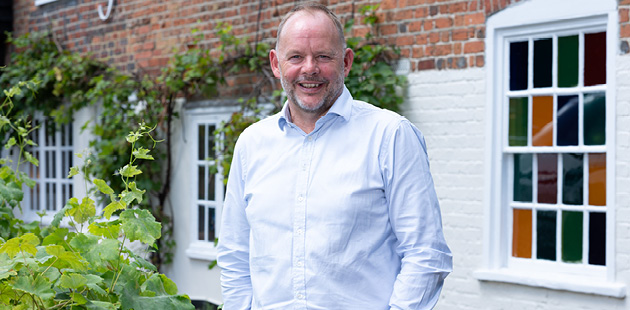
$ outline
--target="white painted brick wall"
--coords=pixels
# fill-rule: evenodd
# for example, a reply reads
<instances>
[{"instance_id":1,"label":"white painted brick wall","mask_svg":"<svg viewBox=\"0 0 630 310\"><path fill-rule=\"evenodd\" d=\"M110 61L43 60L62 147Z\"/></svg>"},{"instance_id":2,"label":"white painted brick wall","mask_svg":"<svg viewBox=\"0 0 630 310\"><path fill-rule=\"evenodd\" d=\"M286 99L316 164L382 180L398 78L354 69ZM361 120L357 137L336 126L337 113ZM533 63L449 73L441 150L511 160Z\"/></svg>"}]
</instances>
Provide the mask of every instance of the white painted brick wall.
<instances>
[{"instance_id":1,"label":"white painted brick wall","mask_svg":"<svg viewBox=\"0 0 630 310\"><path fill-rule=\"evenodd\" d=\"M406 103L403 107L403 114L418 126L425 136L437 193L441 203L445 235L454 255L454 271L446 281L440 301L435 309L493 309L528 310L533 309L576 310L630 309L629 297L621 299L496 282L480 282L471 275L474 271L482 267L483 255L483 209L484 181L486 96L485 69L476 68L465 70L426 71L409 74L409 84ZM630 286L630 56L620 56L617 63L616 176L616 280Z\"/></svg>"}]
</instances>

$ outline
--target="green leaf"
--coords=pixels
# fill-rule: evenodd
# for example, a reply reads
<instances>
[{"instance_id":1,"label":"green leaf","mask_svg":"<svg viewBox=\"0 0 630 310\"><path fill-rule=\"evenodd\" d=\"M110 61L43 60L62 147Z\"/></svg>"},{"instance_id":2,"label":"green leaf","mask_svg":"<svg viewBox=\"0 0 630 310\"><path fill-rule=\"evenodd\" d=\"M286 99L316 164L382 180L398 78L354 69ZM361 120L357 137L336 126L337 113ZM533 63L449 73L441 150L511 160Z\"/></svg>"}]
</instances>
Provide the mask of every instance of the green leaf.
<instances>
[{"instance_id":1,"label":"green leaf","mask_svg":"<svg viewBox=\"0 0 630 310\"><path fill-rule=\"evenodd\" d=\"M153 274L150 278L145 281L141 287L141 290L148 290L154 292L156 296L172 295L176 295L178 291L175 283L169 278L162 274Z\"/></svg>"},{"instance_id":2,"label":"green leaf","mask_svg":"<svg viewBox=\"0 0 630 310\"><path fill-rule=\"evenodd\" d=\"M17 206L18 202L23 200L23 194L22 190L20 186L14 182L5 183L5 180L0 179L0 197L9 203L9 205L13 207Z\"/></svg>"},{"instance_id":3,"label":"green leaf","mask_svg":"<svg viewBox=\"0 0 630 310\"><path fill-rule=\"evenodd\" d=\"M36 246L39 245L39 238L32 233L28 233L21 236L10 239L1 246L0 247L0 253L7 253L11 259L12 258L22 251L30 254L34 256L37 252Z\"/></svg>"},{"instance_id":4,"label":"green leaf","mask_svg":"<svg viewBox=\"0 0 630 310\"><path fill-rule=\"evenodd\" d=\"M30 163L36 166L39 166L39 162L37 158L33 156L32 155L30 152L24 151L23 153L26 160Z\"/></svg>"},{"instance_id":5,"label":"green leaf","mask_svg":"<svg viewBox=\"0 0 630 310\"><path fill-rule=\"evenodd\" d=\"M5 149L8 149L15 145L16 145L16 139L13 137L11 137L7 142L5 145Z\"/></svg>"},{"instance_id":6,"label":"green leaf","mask_svg":"<svg viewBox=\"0 0 630 310\"><path fill-rule=\"evenodd\" d=\"M142 173L142 171L138 169L136 165L130 165L128 164L119 170L119 172L120 174L125 177L133 177Z\"/></svg>"},{"instance_id":7,"label":"green leaf","mask_svg":"<svg viewBox=\"0 0 630 310\"><path fill-rule=\"evenodd\" d=\"M121 224L119 220L115 221L102 223L96 222L91 223L88 228L88 231L94 235L99 236L110 239L115 239L119 237L121 228Z\"/></svg>"},{"instance_id":8,"label":"green leaf","mask_svg":"<svg viewBox=\"0 0 630 310\"><path fill-rule=\"evenodd\" d=\"M29 275L18 277L16 281L11 285L14 289L25 292L38 297L44 300L52 299L55 295L55 292L52 290L51 285L45 278L40 276L35 279Z\"/></svg>"},{"instance_id":9,"label":"green leaf","mask_svg":"<svg viewBox=\"0 0 630 310\"><path fill-rule=\"evenodd\" d=\"M94 201L88 197L84 197L80 205L78 204L78 200L75 198L71 198L68 203L73 207L68 211L69 215L73 217L76 222L80 224L85 223L88 219L96 214L96 209Z\"/></svg>"},{"instance_id":10,"label":"green leaf","mask_svg":"<svg viewBox=\"0 0 630 310\"><path fill-rule=\"evenodd\" d=\"M88 303L84 305L87 309L92 310L114 310L118 309L118 306L114 304L109 302L99 301L88 301Z\"/></svg>"},{"instance_id":11,"label":"green leaf","mask_svg":"<svg viewBox=\"0 0 630 310\"><path fill-rule=\"evenodd\" d=\"M60 224L63 219L67 214L73 207L73 206L74 205L69 203L74 200L78 205L78 200L75 198L71 198L68 202L61 210L56 213L52 220L51 225L53 227L59 227Z\"/></svg>"},{"instance_id":12,"label":"green leaf","mask_svg":"<svg viewBox=\"0 0 630 310\"><path fill-rule=\"evenodd\" d=\"M75 273L65 273L61 276L59 286L64 288L75 289L75 290L80 288L84 286L88 283L88 281L83 275Z\"/></svg>"},{"instance_id":13,"label":"green leaf","mask_svg":"<svg viewBox=\"0 0 630 310\"><path fill-rule=\"evenodd\" d=\"M122 223L122 227L127 237L130 241L138 240L146 244L153 244L161 235L161 224L155 221L155 219L149 210L145 210L133 209L129 209L122 212L120 216Z\"/></svg>"},{"instance_id":14,"label":"green leaf","mask_svg":"<svg viewBox=\"0 0 630 310\"><path fill-rule=\"evenodd\" d=\"M83 305L87 303L88 301L83 295L77 292L74 292L70 294L70 295L73 301L78 305Z\"/></svg>"},{"instance_id":15,"label":"green leaf","mask_svg":"<svg viewBox=\"0 0 630 310\"><path fill-rule=\"evenodd\" d=\"M130 182L129 187L130 191L126 190L124 191L120 194L121 200L125 205L129 205L134 201L132 200L136 200L139 205L141 203L143 199L143 194L147 191L143 190L139 190L135 182Z\"/></svg>"},{"instance_id":16,"label":"green leaf","mask_svg":"<svg viewBox=\"0 0 630 310\"><path fill-rule=\"evenodd\" d=\"M42 245L61 244L66 241L66 237L68 234L68 229L66 228L58 228L53 231L47 236L43 239L42 244Z\"/></svg>"},{"instance_id":17,"label":"green leaf","mask_svg":"<svg viewBox=\"0 0 630 310\"><path fill-rule=\"evenodd\" d=\"M95 178L93 181L94 185L98 188L98 190L104 194L109 195L114 193L113 189L107 185L107 184L104 180Z\"/></svg>"},{"instance_id":18,"label":"green leaf","mask_svg":"<svg viewBox=\"0 0 630 310\"><path fill-rule=\"evenodd\" d=\"M124 204L120 202L116 201L113 201L105 207L103 211L105 218L109 220L114 212L118 210L121 210L126 208Z\"/></svg>"},{"instance_id":19,"label":"green leaf","mask_svg":"<svg viewBox=\"0 0 630 310\"><path fill-rule=\"evenodd\" d=\"M80 172L79 173L79 168L75 166L71 167L67 178L72 178L74 176L79 174Z\"/></svg>"},{"instance_id":20,"label":"green leaf","mask_svg":"<svg viewBox=\"0 0 630 310\"><path fill-rule=\"evenodd\" d=\"M126 138L126 140L130 143L135 143L142 135L138 132L130 132Z\"/></svg>"},{"instance_id":21,"label":"green leaf","mask_svg":"<svg viewBox=\"0 0 630 310\"><path fill-rule=\"evenodd\" d=\"M50 245L46 247L46 252L51 255L57 257L58 259L53 265L61 269L69 267L76 270L86 270L87 268L85 260L78 254L74 252L70 252L65 250L64 246L54 245Z\"/></svg>"},{"instance_id":22,"label":"green leaf","mask_svg":"<svg viewBox=\"0 0 630 310\"><path fill-rule=\"evenodd\" d=\"M148 154L149 150L141 147L141 148L138 149L133 151L133 156L135 156L137 158L149 160L154 160L153 156Z\"/></svg>"}]
</instances>

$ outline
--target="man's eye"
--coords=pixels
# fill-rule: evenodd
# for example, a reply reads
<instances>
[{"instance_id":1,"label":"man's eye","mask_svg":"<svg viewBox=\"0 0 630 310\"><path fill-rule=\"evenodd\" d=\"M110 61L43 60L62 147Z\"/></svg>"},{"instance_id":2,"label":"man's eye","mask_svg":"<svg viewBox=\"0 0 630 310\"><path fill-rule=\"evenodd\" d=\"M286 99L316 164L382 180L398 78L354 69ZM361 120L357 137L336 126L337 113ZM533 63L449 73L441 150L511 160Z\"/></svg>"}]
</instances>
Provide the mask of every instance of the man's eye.
<instances>
[{"instance_id":1,"label":"man's eye","mask_svg":"<svg viewBox=\"0 0 630 310\"><path fill-rule=\"evenodd\" d=\"M327 55L319 55L318 57L321 59L331 59L331 57Z\"/></svg>"},{"instance_id":2,"label":"man's eye","mask_svg":"<svg viewBox=\"0 0 630 310\"><path fill-rule=\"evenodd\" d=\"M294 56L290 56L289 59L292 60L296 60L301 58L301 56L297 55L292 55Z\"/></svg>"}]
</instances>

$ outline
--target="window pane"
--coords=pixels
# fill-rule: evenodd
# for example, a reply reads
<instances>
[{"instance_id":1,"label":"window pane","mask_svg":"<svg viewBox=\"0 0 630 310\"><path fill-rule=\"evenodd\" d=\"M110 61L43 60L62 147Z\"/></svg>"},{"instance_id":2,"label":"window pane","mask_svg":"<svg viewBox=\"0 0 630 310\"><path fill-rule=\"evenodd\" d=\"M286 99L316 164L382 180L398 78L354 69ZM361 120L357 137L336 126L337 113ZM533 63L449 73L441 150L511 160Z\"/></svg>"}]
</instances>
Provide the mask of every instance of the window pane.
<instances>
[{"instance_id":1,"label":"window pane","mask_svg":"<svg viewBox=\"0 0 630 310\"><path fill-rule=\"evenodd\" d=\"M562 195L564 204L577 205L583 205L583 154L571 154L567 153L562 155L563 161L563 186Z\"/></svg>"},{"instance_id":2,"label":"window pane","mask_svg":"<svg viewBox=\"0 0 630 310\"><path fill-rule=\"evenodd\" d=\"M553 146L553 96L537 96L532 98L532 146Z\"/></svg>"},{"instance_id":3,"label":"window pane","mask_svg":"<svg viewBox=\"0 0 630 310\"><path fill-rule=\"evenodd\" d=\"M557 180L558 175L557 162L557 154L537 154L538 166L538 203L544 203L555 204L557 201Z\"/></svg>"},{"instance_id":4,"label":"window pane","mask_svg":"<svg viewBox=\"0 0 630 310\"><path fill-rule=\"evenodd\" d=\"M534 88L548 87L552 87L552 39L543 39L534 41L534 82Z\"/></svg>"},{"instance_id":5,"label":"window pane","mask_svg":"<svg viewBox=\"0 0 630 310\"><path fill-rule=\"evenodd\" d=\"M562 211L562 260L566 262L582 262L582 248L583 244L582 240L583 234L583 212L566 211Z\"/></svg>"},{"instance_id":6,"label":"window pane","mask_svg":"<svg viewBox=\"0 0 630 310\"><path fill-rule=\"evenodd\" d=\"M532 210L513 209L513 220L512 257L531 258L532 254Z\"/></svg>"},{"instance_id":7,"label":"window pane","mask_svg":"<svg viewBox=\"0 0 630 310\"><path fill-rule=\"evenodd\" d=\"M205 217L205 207L206 206L198 205L198 230L197 228L198 234L198 240L205 240L205 221L204 223Z\"/></svg>"},{"instance_id":8,"label":"window pane","mask_svg":"<svg viewBox=\"0 0 630 310\"><path fill-rule=\"evenodd\" d=\"M606 141L605 136L606 114L606 109L605 104L606 100L605 93L584 94L584 145L604 145Z\"/></svg>"},{"instance_id":9,"label":"window pane","mask_svg":"<svg viewBox=\"0 0 630 310\"><path fill-rule=\"evenodd\" d=\"M602 206L606 206L606 154L605 153L601 154L589 154L589 205Z\"/></svg>"},{"instance_id":10,"label":"window pane","mask_svg":"<svg viewBox=\"0 0 630 310\"><path fill-rule=\"evenodd\" d=\"M509 142L509 146L527 146L528 116L528 102L526 97L519 97L515 98L509 98L509 134L508 138Z\"/></svg>"},{"instance_id":11,"label":"window pane","mask_svg":"<svg viewBox=\"0 0 630 310\"><path fill-rule=\"evenodd\" d=\"M532 154L514 154L514 201L528 202L532 202Z\"/></svg>"},{"instance_id":12,"label":"window pane","mask_svg":"<svg viewBox=\"0 0 630 310\"><path fill-rule=\"evenodd\" d=\"M558 39L558 87L574 87L578 85L578 55L579 43L577 34L572 36L560 37Z\"/></svg>"},{"instance_id":13,"label":"window pane","mask_svg":"<svg viewBox=\"0 0 630 310\"><path fill-rule=\"evenodd\" d=\"M606 213L590 213L589 218L589 264L598 265L605 265L606 261Z\"/></svg>"},{"instance_id":14,"label":"window pane","mask_svg":"<svg viewBox=\"0 0 630 310\"><path fill-rule=\"evenodd\" d=\"M556 259L556 211L537 211L536 214L537 226L536 224L537 238L536 242L537 248L537 258L542 259L555 261Z\"/></svg>"},{"instance_id":15,"label":"window pane","mask_svg":"<svg viewBox=\"0 0 630 310\"><path fill-rule=\"evenodd\" d=\"M570 96L558 96L557 127L557 145L562 146L573 146L578 145L578 112L579 100L577 95Z\"/></svg>"},{"instance_id":16,"label":"window pane","mask_svg":"<svg viewBox=\"0 0 630 310\"><path fill-rule=\"evenodd\" d=\"M510 90L522 90L527 89L528 77L528 42L526 41L524 42L515 42L510 44L510 78L509 76L510 84Z\"/></svg>"},{"instance_id":17,"label":"window pane","mask_svg":"<svg viewBox=\"0 0 630 310\"><path fill-rule=\"evenodd\" d=\"M204 200L206 196L205 193L205 178L206 176L205 171L205 167L203 166L198 166L198 199L203 200Z\"/></svg>"},{"instance_id":18,"label":"window pane","mask_svg":"<svg viewBox=\"0 0 630 310\"><path fill-rule=\"evenodd\" d=\"M206 159L205 150L205 125L199 125L198 128L198 160L204 160Z\"/></svg>"},{"instance_id":19,"label":"window pane","mask_svg":"<svg viewBox=\"0 0 630 310\"><path fill-rule=\"evenodd\" d=\"M215 137L214 132L217 128L213 125L210 125L208 129L208 157L214 159L216 158L215 149Z\"/></svg>"},{"instance_id":20,"label":"window pane","mask_svg":"<svg viewBox=\"0 0 630 310\"><path fill-rule=\"evenodd\" d=\"M215 200L215 178L216 178L215 174L210 174L210 172L207 176L208 180L207 197L206 199L209 200Z\"/></svg>"},{"instance_id":21,"label":"window pane","mask_svg":"<svg viewBox=\"0 0 630 310\"><path fill-rule=\"evenodd\" d=\"M585 34L584 39L585 39L584 62L584 85L589 86L601 84L606 84L606 32Z\"/></svg>"},{"instance_id":22,"label":"window pane","mask_svg":"<svg viewBox=\"0 0 630 310\"><path fill-rule=\"evenodd\" d=\"M212 242L214 242L215 238L216 238L215 233L215 209L213 208L208 208L208 237L207 241Z\"/></svg>"}]
</instances>

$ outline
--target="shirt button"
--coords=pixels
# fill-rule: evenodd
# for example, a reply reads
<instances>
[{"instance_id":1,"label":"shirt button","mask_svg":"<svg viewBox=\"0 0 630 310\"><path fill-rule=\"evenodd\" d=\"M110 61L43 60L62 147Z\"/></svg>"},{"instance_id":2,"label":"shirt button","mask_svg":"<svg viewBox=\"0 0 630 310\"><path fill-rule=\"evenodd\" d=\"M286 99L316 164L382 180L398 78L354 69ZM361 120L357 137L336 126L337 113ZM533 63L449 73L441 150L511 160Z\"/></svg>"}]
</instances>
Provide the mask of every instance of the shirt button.
<instances>
[{"instance_id":1,"label":"shirt button","mask_svg":"<svg viewBox=\"0 0 630 310\"><path fill-rule=\"evenodd\" d=\"M296 264L297 267L302 267L303 265L304 264L300 261L299 260Z\"/></svg>"},{"instance_id":2,"label":"shirt button","mask_svg":"<svg viewBox=\"0 0 630 310\"><path fill-rule=\"evenodd\" d=\"M299 229L296 231L298 235L302 235L303 234L303 230L301 229Z\"/></svg>"},{"instance_id":3,"label":"shirt button","mask_svg":"<svg viewBox=\"0 0 630 310\"><path fill-rule=\"evenodd\" d=\"M310 135L307 139L309 140L307 141L312 141L313 139L312 135L311 137Z\"/></svg>"},{"instance_id":4,"label":"shirt button","mask_svg":"<svg viewBox=\"0 0 630 310\"><path fill-rule=\"evenodd\" d=\"M300 195L298 198L298 201L302 202L304 199L304 197Z\"/></svg>"},{"instance_id":5,"label":"shirt button","mask_svg":"<svg viewBox=\"0 0 630 310\"><path fill-rule=\"evenodd\" d=\"M304 299L304 295L300 294L299 293L296 297L299 299Z\"/></svg>"}]
</instances>

